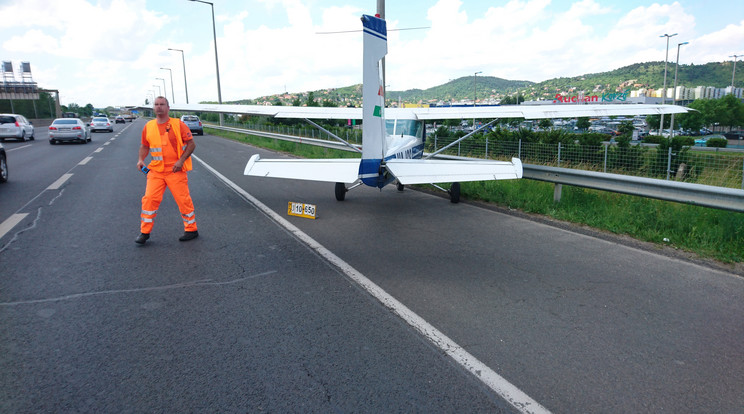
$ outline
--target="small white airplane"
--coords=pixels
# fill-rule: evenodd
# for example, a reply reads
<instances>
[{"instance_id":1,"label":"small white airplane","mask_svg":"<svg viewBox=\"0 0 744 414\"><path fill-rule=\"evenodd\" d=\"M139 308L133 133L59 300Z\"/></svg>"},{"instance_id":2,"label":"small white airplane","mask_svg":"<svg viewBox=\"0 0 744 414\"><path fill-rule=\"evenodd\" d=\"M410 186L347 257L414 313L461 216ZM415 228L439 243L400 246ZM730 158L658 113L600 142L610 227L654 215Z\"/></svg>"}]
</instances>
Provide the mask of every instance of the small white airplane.
<instances>
[{"instance_id":1,"label":"small white airplane","mask_svg":"<svg viewBox=\"0 0 744 414\"><path fill-rule=\"evenodd\" d=\"M424 158L425 120L495 118L489 125L499 118L522 118L529 119L624 115L666 114L687 112L686 108L673 105L611 104L586 104L566 105L408 108L385 108L381 61L387 53L387 37L386 20L364 14L361 19L363 24L363 108L343 108L210 104L171 104L170 110L273 116L279 118L304 119L311 124L323 129L309 119L363 119L362 151L340 138L334 137L362 154L360 159L261 159L257 153L251 157L244 170L245 175L277 178L334 182L336 200L343 201L347 191L362 184L381 188L396 181L399 191L405 185L420 184L453 183L448 191L436 186L449 193L451 202L458 203L460 196L460 182L522 178L522 162L517 158L512 158L511 162L483 160L474 161L433 159L434 153ZM472 133L455 141L453 145L469 137Z\"/></svg>"}]
</instances>

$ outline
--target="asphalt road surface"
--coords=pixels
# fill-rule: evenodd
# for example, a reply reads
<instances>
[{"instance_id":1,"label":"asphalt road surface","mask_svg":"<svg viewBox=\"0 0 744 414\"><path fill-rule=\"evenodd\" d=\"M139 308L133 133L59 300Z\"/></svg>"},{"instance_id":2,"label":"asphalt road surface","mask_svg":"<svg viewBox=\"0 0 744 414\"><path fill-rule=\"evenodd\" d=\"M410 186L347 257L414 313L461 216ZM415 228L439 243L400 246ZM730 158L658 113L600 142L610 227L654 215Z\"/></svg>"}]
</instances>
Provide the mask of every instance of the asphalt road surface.
<instances>
[{"instance_id":1,"label":"asphalt road surface","mask_svg":"<svg viewBox=\"0 0 744 414\"><path fill-rule=\"evenodd\" d=\"M171 196L167 193L147 245L136 246L144 178L135 165L143 120L116 126L115 133L95 133L90 144L48 145L45 130L37 129L35 142L6 142L11 179L0 187L0 412L543 412L740 412L744 410L744 278L659 254L470 205L411 190L356 188L338 203L329 184L244 177L242 172L249 155L280 156L214 136L199 136L190 185L200 231L199 239L181 244L182 222ZM293 201L317 205L317 220L287 216L287 203Z\"/></svg>"}]
</instances>

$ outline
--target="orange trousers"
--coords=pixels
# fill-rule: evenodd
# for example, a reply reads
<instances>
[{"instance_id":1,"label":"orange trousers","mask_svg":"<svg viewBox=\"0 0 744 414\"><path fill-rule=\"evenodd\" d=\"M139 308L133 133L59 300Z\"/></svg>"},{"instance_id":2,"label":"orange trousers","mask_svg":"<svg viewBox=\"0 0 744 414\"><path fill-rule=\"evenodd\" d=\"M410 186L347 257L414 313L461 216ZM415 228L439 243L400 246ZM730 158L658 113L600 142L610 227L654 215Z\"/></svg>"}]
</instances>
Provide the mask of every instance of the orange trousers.
<instances>
[{"instance_id":1,"label":"orange trousers","mask_svg":"<svg viewBox=\"0 0 744 414\"><path fill-rule=\"evenodd\" d=\"M141 233L149 234L152 230L159 206L162 200L165 189L168 188L173 196L182 216L185 231L197 231L194 206L189 191L187 173L183 171L175 172L159 172L151 170L147 175L147 181L145 194L142 199L141 224Z\"/></svg>"}]
</instances>

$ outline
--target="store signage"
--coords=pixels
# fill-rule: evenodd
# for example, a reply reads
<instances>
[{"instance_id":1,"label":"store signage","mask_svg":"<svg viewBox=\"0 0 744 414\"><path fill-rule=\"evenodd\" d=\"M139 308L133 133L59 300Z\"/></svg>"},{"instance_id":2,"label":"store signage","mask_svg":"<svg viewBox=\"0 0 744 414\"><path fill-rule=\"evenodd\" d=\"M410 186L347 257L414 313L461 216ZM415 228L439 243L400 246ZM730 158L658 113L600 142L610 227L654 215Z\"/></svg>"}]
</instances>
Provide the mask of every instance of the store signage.
<instances>
[{"instance_id":1,"label":"store signage","mask_svg":"<svg viewBox=\"0 0 744 414\"><path fill-rule=\"evenodd\" d=\"M626 92L608 93L604 93L601 95L596 95L586 96L582 94L566 96L560 94L556 94L553 103L579 103L602 102L622 102L626 101L629 95L630 91L624 91Z\"/></svg>"}]
</instances>

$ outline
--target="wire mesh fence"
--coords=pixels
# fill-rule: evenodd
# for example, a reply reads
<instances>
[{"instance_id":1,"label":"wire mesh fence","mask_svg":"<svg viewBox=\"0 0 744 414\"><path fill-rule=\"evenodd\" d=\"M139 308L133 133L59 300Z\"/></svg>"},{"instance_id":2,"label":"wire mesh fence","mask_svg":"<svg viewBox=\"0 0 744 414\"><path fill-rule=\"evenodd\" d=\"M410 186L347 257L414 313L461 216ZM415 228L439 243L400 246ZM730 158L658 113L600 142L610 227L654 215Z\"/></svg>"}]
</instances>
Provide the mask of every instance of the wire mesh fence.
<instances>
[{"instance_id":1,"label":"wire mesh fence","mask_svg":"<svg viewBox=\"0 0 744 414\"><path fill-rule=\"evenodd\" d=\"M652 178L681 181L715 186L735 188L744 188L744 154L740 152L729 152L718 149L707 151L698 151L686 146L676 150L670 147L633 145L625 147L609 144L589 145L557 143L527 142L521 140L513 141L493 141L486 138L473 137L465 140L445 150L442 154L498 160L508 160L514 157L520 158L523 163L585 170ZM456 141L455 137L441 138L432 135L427 141L425 151L434 152Z\"/></svg>"},{"instance_id":2,"label":"wire mesh fence","mask_svg":"<svg viewBox=\"0 0 744 414\"><path fill-rule=\"evenodd\" d=\"M460 142L445 150L441 154L483 159L506 160L517 157L527 164L551 166L660 179L673 180L714 186L744 189L744 153L737 151L727 151L716 148L702 151L688 147L674 148L657 145L632 145L625 147L606 143L597 145L558 142L554 143L535 142L523 140L493 140L484 135L476 135ZM313 128L265 124L234 124L235 127L309 138L335 140L326 133ZM432 153L457 141L457 137L441 137L433 134L426 137L425 152ZM331 132L353 144L362 144L361 130L344 127L328 128Z\"/></svg>"}]
</instances>

